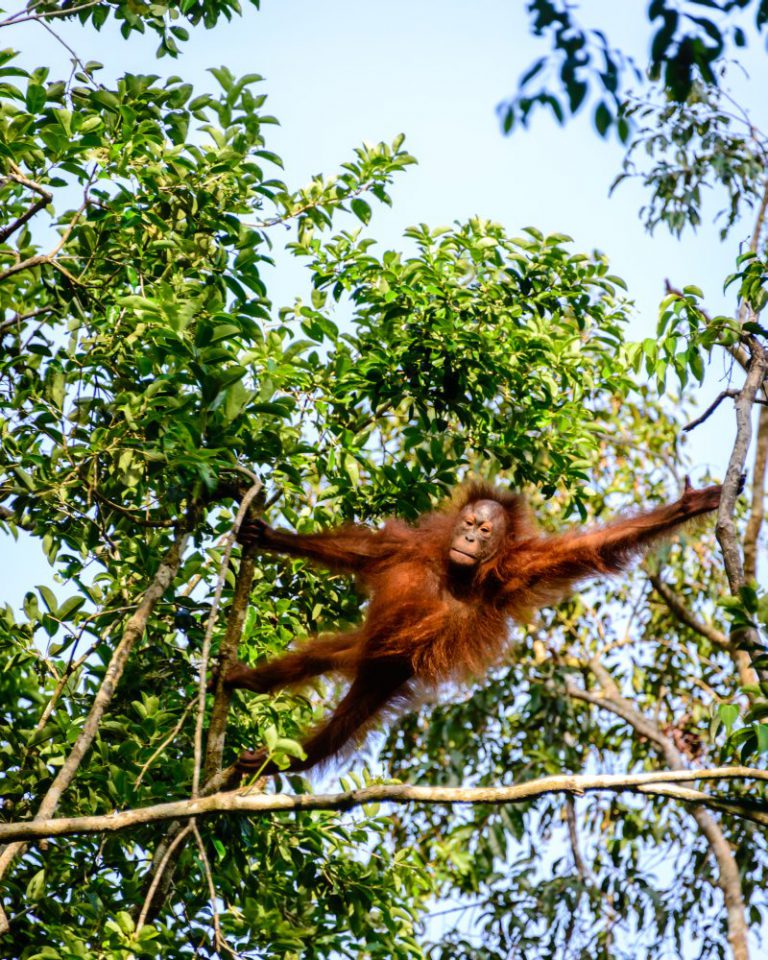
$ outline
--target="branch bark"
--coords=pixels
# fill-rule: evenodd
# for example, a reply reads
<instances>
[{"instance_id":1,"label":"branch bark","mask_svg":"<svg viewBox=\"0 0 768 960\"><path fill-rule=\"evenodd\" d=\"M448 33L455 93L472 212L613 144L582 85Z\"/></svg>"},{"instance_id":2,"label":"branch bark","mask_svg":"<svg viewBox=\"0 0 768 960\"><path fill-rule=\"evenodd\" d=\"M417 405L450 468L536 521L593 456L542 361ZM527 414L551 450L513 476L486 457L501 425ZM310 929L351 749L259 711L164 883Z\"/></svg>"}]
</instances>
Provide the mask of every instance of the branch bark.
<instances>
[{"instance_id":1,"label":"branch bark","mask_svg":"<svg viewBox=\"0 0 768 960\"><path fill-rule=\"evenodd\" d=\"M751 356L746 379L735 401L736 434L727 469L716 524L716 536L722 552L726 574L732 595L737 596L746 579L734 517L736 498L752 436L752 412L758 390L763 386L768 368L768 354L756 338L749 336L746 341ZM758 683L758 677L751 665L751 657L748 651L756 647L758 639L755 629L748 626L734 634L731 639L734 649L733 656L739 672L742 685L752 685Z\"/></svg>"},{"instance_id":2,"label":"branch bark","mask_svg":"<svg viewBox=\"0 0 768 960\"><path fill-rule=\"evenodd\" d=\"M545 795L564 793L578 796L595 791L663 793L673 784L702 780L753 779L768 783L768 770L737 766L700 770L665 770L628 774L582 775L555 775L510 786L469 788L412 786L407 784L379 785L333 794L273 794L251 793L249 788L104 815L54 818L17 823L0 824L0 841L29 840L77 835L115 833L151 823L222 814L246 815L301 810L349 810L369 803L481 803L493 805L523 803ZM760 818L758 822L768 824L768 814L753 810L745 803L742 815L750 814ZM705 793L692 799L694 803L724 802ZM734 808L740 807L736 801L727 801Z\"/></svg>"},{"instance_id":3,"label":"branch bark","mask_svg":"<svg viewBox=\"0 0 768 960\"><path fill-rule=\"evenodd\" d=\"M766 467L768 463L768 409L761 407L758 425L755 456L752 481L750 513L744 537L744 574L747 581L757 580L757 554L759 537L764 519Z\"/></svg>"},{"instance_id":4,"label":"branch bark","mask_svg":"<svg viewBox=\"0 0 768 960\"><path fill-rule=\"evenodd\" d=\"M30 204L26 211L14 221L0 229L0 243L5 242L12 234L26 223L38 212L49 204L53 198L52 194L39 184L24 176L21 172L17 171L9 174L6 178L26 187L39 195L39 199Z\"/></svg>"},{"instance_id":5,"label":"branch bark","mask_svg":"<svg viewBox=\"0 0 768 960\"><path fill-rule=\"evenodd\" d=\"M214 694L214 701L210 716L203 773L206 784L215 775L221 771L227 721L232 695L231 691L224 683L224 678L232 665L236 662L251 590L255 568L256 546L252 544L243 547L234 589L232 605L228 618L225 635L220 650L218 660L218 674Z\"/></svg>"}]
</instances>

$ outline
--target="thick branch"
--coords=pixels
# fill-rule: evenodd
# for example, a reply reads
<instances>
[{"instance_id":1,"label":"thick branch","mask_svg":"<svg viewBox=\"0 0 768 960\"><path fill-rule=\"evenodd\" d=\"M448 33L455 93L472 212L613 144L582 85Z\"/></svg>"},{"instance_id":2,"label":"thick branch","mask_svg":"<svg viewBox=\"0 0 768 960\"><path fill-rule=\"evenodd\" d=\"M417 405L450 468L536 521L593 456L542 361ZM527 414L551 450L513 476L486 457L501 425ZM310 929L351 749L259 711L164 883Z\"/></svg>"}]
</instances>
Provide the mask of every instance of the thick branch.
<instances>
[{"instance_id":1,"label":"thick branch","mask_svg":"<svg viewBox=\"0 0 768 960\"><path fill-rule=\"evenodd\" d=\"M766 214L768 210L768 177L766 177L761 201L756 215L754 228L750 243L749 248L753 253L757 253L759 248L760 240L765 223Z\"/></svg>"},{"instance_id":2,"label":"thick branch","mask_svg":"<svg viewBox=\"0 0 768 960\"><path fill-rule=\"evenodd\" d=\"M728 766L703 770L667 770L628 774L584 775L556 775L505 787L460 788L401 785L377 785L336 794L304 794L298 795L249 793L248 789L215 794L211 796L173 802L107 815L50 819L0 825L0 841L25 840L87 834L116 833L140 825L170 820L219 814L247 815L300 810L347 810L370 803L480 803L496 805L528 802L538 797L558 793L579 795L595 791L646 792L655 784L668 784L702 780L751 779L768 782L768 771L748 767ZM718 799L703 793L695 802L703 803Z\"/></svg>"},{"instance_id":3,"label":"thick branch","mask_svg":"<svg viewBox=\"0 0 768 960\"><path fill-rule=\"evenodd\" d=\"M756 447L752 480L751 501L750 513L744 537L744 574L747 581L757 580L757 546L764 518L766 466L768 462L768 409L762 406L758 423Z\"/></svg>"},{"instance_id":4,"label":"thick branch","mask_svg":"<svg viewBox=\"0 0 768 960\"><path fill-rule=\"evenodd\" d=\"M768 354L754 337L748 337L747 342L751 357L746 380L735 402L736 424L736 434L726 473L716 526L716 535L722 552L726 574L732 595L737 596L746 579L734 516L736 499L752 436L752 411L758 390L763 386L768 368ZM758 678L751 664L750 650L755 648L759 639L754 628L748 627L740 630L732 639L734 647L734 660L738 668L742 685L756 684Z\"/></svg>"},{"instance_id":5,"label":"thick branch","mask_svg":"<svg viewBox=\"0 0 768 960\"><path fill-rule=\"evenodd\" d=\"M763 383L768 367L768 356L760 344L753 338L749 338L751 360L747 377L735 403L737 432L726 473L718 514L716 533L723 555L726 573L732 594L737 595L745 580L734 517L735 503L752 435L751 415L757 392Z\"/></svg>"}]
</instances>

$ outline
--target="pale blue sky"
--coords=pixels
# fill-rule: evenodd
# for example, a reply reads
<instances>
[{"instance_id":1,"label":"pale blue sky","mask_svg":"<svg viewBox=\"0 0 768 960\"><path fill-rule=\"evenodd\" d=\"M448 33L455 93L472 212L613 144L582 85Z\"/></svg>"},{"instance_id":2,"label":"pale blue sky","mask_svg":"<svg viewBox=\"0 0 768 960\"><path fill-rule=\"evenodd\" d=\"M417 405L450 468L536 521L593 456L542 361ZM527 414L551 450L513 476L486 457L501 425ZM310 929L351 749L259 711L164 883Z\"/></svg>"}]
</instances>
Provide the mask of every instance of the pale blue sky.
<instances>
[{"instance_id":1,"label":"pale blue sky","mask_svg":"<svg viewBox=\"0 0 768 960\"><path fill-rule=\"evenodd\" d=\"M280 119L281 127L267 128L268 147L285 158L287 182L298 186L316 172L333 172L362 140L390 140L401 130L420 164L396 179L393 210L376 207L370 231L386 246L396 246L405 226L422 221L436 226L478 214L501 222L513 233L528 225L573 236L577 248L604 250L639 306L632 336L652 336L665 276L677 286L694 283L702 287L713 312L731 312L734 305L722 296L722 279L731 271L739 237L749 234L748 224L724 247L710 225L678 242L660 230L652 239L644 231L637 212L644 199L640 185L630 184L608 199L608 188L621 163L622 149L598 139L586 114L562 129L542 113L529 130L502 137L494 110L499 101L515 90L517 78L548 45L529 36L523 0L393 0L385 5L348 0L264 0L261 12L246 4L244 17L210 31L197 30L177 61L154 59L155 35L122 37L111 23L100 34L66 23L55 27L83 60L96 59L105 64L105 81L125 71L181 75L202 89L216 85L206 68L226 63L235 74L262 73L269 111ZM583 3L582 21L605 29L612 41L644 59L645 0L619 4L606 0ZM50 65L56 78L69 75L69 53L38 24L29 23L3 31L2 43L23 50L25 66ZM35 545L14 546L0 535L0 548L13 570L5 572L0 598L16 605L29 585L48 579L49 572ZM722 476L732 435L731 411L725 404L706 427L695 433L691 450L698 474L708 467ZM768 58L759 42L745 59L752 78L737 77L740 99L754 111L757 124L768 125ZM304 292L301 274L290 264L267 280L278 306ZM721 389L722 364L718 361L700 401L704 404Z\"/></svg>"}]
</instances>

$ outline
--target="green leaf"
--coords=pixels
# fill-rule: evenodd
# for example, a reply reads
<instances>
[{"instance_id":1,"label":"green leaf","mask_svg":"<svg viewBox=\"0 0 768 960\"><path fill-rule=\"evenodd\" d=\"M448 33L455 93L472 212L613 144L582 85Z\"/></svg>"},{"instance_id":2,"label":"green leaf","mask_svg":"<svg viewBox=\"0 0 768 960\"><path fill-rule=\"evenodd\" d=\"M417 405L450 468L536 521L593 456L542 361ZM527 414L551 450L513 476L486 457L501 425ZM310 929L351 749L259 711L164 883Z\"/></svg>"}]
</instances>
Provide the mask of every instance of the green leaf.
<instances>
[{"instance_id":1,"label":"green leaf","mask_svg":"<svg viewBox=\"0 0 768 960\"><path fill-rule=\"evenodd\" d=\"M725 727L727 732L730 733L734 723L739 715L739 710L736 705L727 703L718 705L718 717Z\"/></svg>"},{"instance_id":2,"label":"green leaf","mask_svg":"<svg viewBox=\"0 0 768 960\"><path fill-rule=\"evenodd\" d=\"M594 116L594 121L597 131L601 137L605 137L613 119L612 113L604 101L600 101L595 109Z\"/></svg>"},{"instance_id":3,"label":"green leaf","mask_svg":"<svg viewBox=\"0 0 768 960\"><path fill-rule=\"evenodd\" d=\"M48 610L56 617L58 610L58 606L56 598L53 592L47 586L39 585L36 588L40 594Z\"/></svg>"},{"instance_id":4,"label":"green leaf","mask_svg":"<svg viewBox=\"0 0 768 960\"><path fill-rule=\"evenodd\" d=\"M26 97L26 106L28 111L33 114L37 113L42 109L46 102L47 97L45 88L39 84L31 83L27 86Z\"/></svg>"},{"instance_id":5,"label":"green leaf","mask_svg":"<svg viewBox=\"0 0 768 960\"><path fill-rule=\"evenodd\" d=\"M370 205L364 200L360 198L354 198L350 204L351 208L355 215L366 225L370 222L372 214Z\"/></svg>"},{"instance_id":6,"label":"green leaf","mask_svg":"<svg viewBox=\"0 0 768 960\"><path fill-rule=\"evenodd\" d=\"M65 600L59 609L57 615L59 620L66 621L72 618L73 614L82 608L86 601L86 597L75 595Z\"/></svg>"},{"instance_id":7,"label":"green leaf","mask_svg":"<svg viewBox=\"0 0 768 960\"><path fill-rule=\"evenodd\" d=\"M27 884L26 889L26 899L32 903L41 899L45 891L46 879L46 873L43 868L34 874Z\"/></svg>"},{"instance_id":8,"label":"green leaf","mask_svg":"<svg viewBox=\"0 0 768 960\"><path fill-rule=\"evenodd\" d=\"M297 741L292 739L280 737L276 741L273 750L275 752L282 753L300 759L306 759L306 754L301 744Z\"/></svg>"}]
</instances>

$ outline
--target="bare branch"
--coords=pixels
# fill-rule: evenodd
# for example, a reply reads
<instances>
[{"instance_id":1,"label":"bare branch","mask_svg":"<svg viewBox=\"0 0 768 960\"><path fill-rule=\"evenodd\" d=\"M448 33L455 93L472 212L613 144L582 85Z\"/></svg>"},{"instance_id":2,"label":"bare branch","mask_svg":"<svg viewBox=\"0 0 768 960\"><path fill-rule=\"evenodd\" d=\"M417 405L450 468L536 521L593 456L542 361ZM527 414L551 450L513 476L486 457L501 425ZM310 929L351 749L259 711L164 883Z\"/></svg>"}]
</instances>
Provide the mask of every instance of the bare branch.
<instances>
[{"instance_id":1,"label":"bare branch","mask_svg":"<svg viewBox=\"0 0 768 960\"><path fill-rule=\"evenodd\" d=\"M653 785L705 780L728 780L741 779L768 782L768 770L739 766L726 766L699 770L663 770L639 773L591 775L554 775L510 786L469 788L412 786L407 784L386 784L333 794L254 794L249 788L104 815L54 818L16 823L0 824L0 842L21 840L26 841L50 837L121 832L136 826L184 818L210 816L217 814L247 815L300 810L348 810L370 803L386 802L397 803L463 804L478 803L497 805L529 802L538 797L554 794L570 794L578 796L591 792L640 792L640 788ZM702 804L718 798L703 793Z\"/></svg>"},{"instance_id":2,"label":"bare branch","mask_svg":"<svg viewBox=\"0 0 768 960\"><path fill-rule=\"evenodd\" d=\"M38 184L19 173L12 173L7 176L7 180L13 180L39 194L39 199L33 202L24 213L11 223L0 229L0 243L2 243L16 231L26 223L38 212L49 204L53 198L51 193Z\"/></svg>"},{"instance_id":3,"label":"bare branch","mask_svg":"<svg viewBox=\"0 0 768 960\"><path fill-rule=\"evenodd\" d=\"M750 243L749 248L753 253L757 253L759 248L760 240L765 223L766 213L768 210L768 177L766 177L761 202L756 215L754 228Z\"/></svg>"},{"instance_id":4,"label":"bare branch","mask_svg":"<svg viewBox=\"0 0 768 960\"><path fill-rule=\"evenodd\" d=\"M17 313L8 319L0 322L0 337L15 328L20 329L21 322L49 312L54 309L52 305L48 305L28 312L24 314Z\"/></svg>"},{"instance_id":5,"label":"bare branch","mask_svg":"<svg viewBox=\"0 0 768 960\"><path fill-rule=\"evenodd\" d=\"M89 197L90 188L96 173L97 168L95 166L90 175L85 188L83 202L67 225L58 242L51 252L47 254L40 254L14 264L0 274L0 283L18 273L46 263L59 270L74 284L79 284L78 280L58 262L56 258L68 240L77 223L90 202Z\"/></svg>"},{"instance_id":6,"label":"bare branch","mask_svg":"<svg viewBox=\"0 0 768 960\"><path fill-rule=\"evenodd\" d=\"M715 400L699 417L690 422L682 428L684 433L692 430L697 426L706 421L726 398L734 398L739 395L739 391L734 389L728 389L722 391Z\"/></svg>"},{"instance_id":7,"label":"bare branch","mask_svg":"<svg viewBox=\"0 0 768 960\"><path fill-rule=\"evenodd\" d=\"M167 863L177 847L193 830L193 821L190 821L186 826L179 831L168 846L155 872L136 924L137 933L140 931L146 922L148 913L154 899L156 888L162 877Z\"/></svg>"},{"instance_id":8,"label":"bare branch","mask_svg":"<svg viewBox=\"0 0 768 960\"><path fill-rule=\"evenodd\" d=\"M685 802L705 804L724 813L731 813L764 826L768 826L768 810L751 809L748 801L742 802L735 800L714 797L710 794L701 791L666 783L666 784L641 785L637 788L639 792L652 795L665 796L681 800Z\"/></svg>"},{"instance_id":9,"label":"bare branch","mask_svg":"<svg viewBox=\"0 0 768 960\"><path fill-rule=\"evenodd\" d=\"M231 607L228 614L225 635L222 642L218 658L218 676L214 692L214 700L209 720L203 776L204 781L208 782L221 768L225 739L226 727L232 693L224 682L224 677L237 659L239 643L241 638L253 580L257 547L252 544L243 547L236 579Z\"/></svg>"},{"instance_id":10,"label":"bare branch","mask_svg":"<svg viewBox=\"0 0 768 960\"><path fill-rule=\"evenodd\" d=\"M209 897L214 929L214 942L218 952L225 950L233 956L238 956L228 944L222 932L217 904L218 900L210 864L201 834L195 820L190 821L195 838L205 875L209 892Z\"/></svg>"},{"instance_id":11,"label":"bare branch","mask_svg":"<svg viewBox=\"0 0 768 960\"><path fill-rule=\"evenodd\" d=\"M746 380L735 402L736 434L727 469L717 516L716 535L722 552L726 574L732 595L737 596L745 581L745 576L740 545L734 517L736 500L752 436L752 411L758 390L763 387L768 367L768 354L756 339L750 336L746 340L751 356ZM747 628L739 631L734 643L736 649L734 656L742 678L742 683L755 683L758 679L750 664L751 659L748 650L755 647L758 639L754 628Z\"/></svg>"},{"instance_id":12,"label":"bare branch","mask_svg":"<svg viewBox=\"0 0 768 960\"><path fill-rule=\"evenodd\" d=\"M732 951L734 960L749 960L747 928L739 867L729 843L716 819L703 807L703 801L691 796L690 801L695 804L692 813L714 856L718 867L718 883L723 893L727 917L728 938ZM628 699L622 697L617 684L595 656L588 664L600 684L604 695L599 696L583 690L572 683L567 685L567 691L571 696L595 704L625 719L637 733L648 738L655 745L669 767L677 772L686 770L683 758L672 740L664 735L655 722L647 718ZM745 804L744 817L754 820L753 805ZM723 809L721 805L713 804L718 809Z\"/></svg>"}]
</instances>

